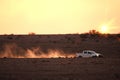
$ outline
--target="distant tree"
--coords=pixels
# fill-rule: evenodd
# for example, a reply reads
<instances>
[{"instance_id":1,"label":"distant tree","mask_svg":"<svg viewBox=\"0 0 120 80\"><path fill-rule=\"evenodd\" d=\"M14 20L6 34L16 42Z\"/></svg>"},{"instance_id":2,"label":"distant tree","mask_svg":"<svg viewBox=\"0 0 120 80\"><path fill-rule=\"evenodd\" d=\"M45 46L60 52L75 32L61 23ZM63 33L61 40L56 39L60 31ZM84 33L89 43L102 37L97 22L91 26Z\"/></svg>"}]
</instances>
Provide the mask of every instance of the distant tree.
<instances>
[{"instance_id":1,"label":"distant tree","mask_svg":"<svg viewBox=\"0 0 120 80\"><path fill-rule=\"evenodd\" d=\"M90 30L88 34L91 36L89 37L98 37L102 34L98 31L94 30Z\"/></svg>"},{"instance_id":2,"label":"distant tree","mask_svg":"<svg viewBox=\"0 0 120 80\"><path fill-rule=\"evenodd\" d=\"M14 40L14 34L10 34L6 36L9 36L7 38L12 40L13 38Z\"/></svg>"},{"instance_id":3,"label":"distant tree","mask_svg":"<svg viewBox=\"0 0 120 80\"><path fill-rule=\"evenodd\" d=\"M100 34L100 32L95 30L91 30L90 29L89 34Z\"/></svg>"},{"instance_id":4,"label":"distant tree","mask_svg":"<svg viewBox=\"0 0 120 80\"><path fill-rule=\"evenodd\" d=\"M36 35L34 32L30 32L28 35Z\"/></svg>"},{"instance_id":5,"label":"distant tree","mask_svg":"<svg viewBox=\"0 0 120 80\"><path fill-rule=\"evenodd\" d=\"M11 33L10 36L13 36L15 34Z\"/></svg>"}]
</instances>

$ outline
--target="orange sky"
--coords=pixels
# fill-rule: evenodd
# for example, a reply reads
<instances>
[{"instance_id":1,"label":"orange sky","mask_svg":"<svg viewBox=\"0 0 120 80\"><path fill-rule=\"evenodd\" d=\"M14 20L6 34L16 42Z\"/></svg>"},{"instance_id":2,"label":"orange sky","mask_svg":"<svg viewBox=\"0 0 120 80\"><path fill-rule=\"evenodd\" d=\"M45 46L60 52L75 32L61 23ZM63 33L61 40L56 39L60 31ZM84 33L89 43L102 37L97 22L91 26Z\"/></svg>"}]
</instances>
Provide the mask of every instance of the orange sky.
<instances>
[{"instance_id":1,"label":"orange sky","mask_svg":"<svg viewBox=\"0 0 120 80\"><path fill-rule=\"evenodd\" d=\"M0 0L0 34L12 34L10 33L17 34L27 34L30 32L34 32L37 34L57 34L76 33L82 33L87 32L92 29L95 29L99 31L101 25L107 25L108 29L109 29L109 33L119 33L120 31L120 0Z\"/></svg>"}]
</instances>

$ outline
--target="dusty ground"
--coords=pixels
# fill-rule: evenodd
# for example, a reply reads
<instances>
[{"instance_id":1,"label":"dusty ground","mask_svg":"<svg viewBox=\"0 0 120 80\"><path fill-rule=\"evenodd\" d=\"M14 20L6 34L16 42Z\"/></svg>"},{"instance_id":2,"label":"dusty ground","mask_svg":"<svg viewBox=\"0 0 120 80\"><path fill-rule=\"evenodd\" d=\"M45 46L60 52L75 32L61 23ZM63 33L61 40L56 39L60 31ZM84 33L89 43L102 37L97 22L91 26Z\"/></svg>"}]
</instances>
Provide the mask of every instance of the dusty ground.
<instances>
[{"instance_id":1,"label":"dusty ground","mask_svg":"<svg viewBox=\"0 0 120 80\"><path fill-rule=\"evenodd\" d=\"M87 35L87 37L85 36L82 37L82 35L76 34L67 34L65 35L0 35L0 54L2 54L4 52L11 51L14 55L21 55L21 54L23 55L25 50L30 49L36 48L40 48L41 50L42 51L46 53L49 49L54 50L59 49L57 50L61 50L66 53L70 53L75 54L77 52L82 52L84 50L93 50L97 52L102 54L107 57L119 57L120 59L120 37L116 38L109 36L108 38L100 36L97 37L95 36L92 37L92 36ZM14 45L12 44L16 44L16 46ZM116 36L115 34L114 36ZM7 49L6 47L7 45ZM5 51L6 50L8 51Z\"/></svg>"},{"instance_id":2,"label":"dusty ground","mask_svg":"<svg viewBox=\"0 0 120 80\"><path fill-rule=\"evenodd\" d=\"M58 79L63 80L120 80L120 58L96 58L80 59L65 59L61 58L55 59L12 59L8 58L4 59L0 59L0 80L60 80Z\"/></svg>"},{"instance_id":3,"label":"dusty ground","mask_svg":"<svg viewBox=\"0 0 120 80\"><path fill-rule=\"evenodd\" d=\"M9 56L4 56L5 57L9 57L11 53L15 55L25 55L24 50L28 49L37 48L41 48L43 52L47 52L48 49L59 49L63 51L68 54L69 53L75 54L76 52L80 52L83 50L89 49L90 50L94 50L104 55L104 58L85 58L80 59L74 58L69 58L62 59L64 58L52 59L54 58L48 59L36 59L30 58L32 59L24 58L3 58L3 56L0 58L0 80L120 80L120 38L116 39L109 37L111 38L99 37L82 37L78 34L72 35L67 34L69 35L28 35L1 35L0 38L0 54L9 53ZM12 44L16 44L16 46L14 45ZM5 46L6 44L7 46L7 47Z\"/></svg>"}]
</instances>

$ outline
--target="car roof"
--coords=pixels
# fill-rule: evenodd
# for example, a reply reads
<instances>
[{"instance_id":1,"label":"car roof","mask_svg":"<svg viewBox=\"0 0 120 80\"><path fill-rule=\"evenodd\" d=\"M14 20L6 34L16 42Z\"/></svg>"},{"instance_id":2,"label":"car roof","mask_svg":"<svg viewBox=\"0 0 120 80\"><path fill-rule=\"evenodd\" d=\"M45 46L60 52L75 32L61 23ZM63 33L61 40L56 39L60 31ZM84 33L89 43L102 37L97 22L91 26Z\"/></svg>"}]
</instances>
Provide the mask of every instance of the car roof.
<instances>
[{"instance_id":1,"label":"car roof","mask_svg":"<svg viewBox=\"0 0 120 80\"><path fill-rule=\"evenodd\" d=\"M90 50L83 50L86 51L94 52L96 51Z\"/></svg>"}]
</instances>

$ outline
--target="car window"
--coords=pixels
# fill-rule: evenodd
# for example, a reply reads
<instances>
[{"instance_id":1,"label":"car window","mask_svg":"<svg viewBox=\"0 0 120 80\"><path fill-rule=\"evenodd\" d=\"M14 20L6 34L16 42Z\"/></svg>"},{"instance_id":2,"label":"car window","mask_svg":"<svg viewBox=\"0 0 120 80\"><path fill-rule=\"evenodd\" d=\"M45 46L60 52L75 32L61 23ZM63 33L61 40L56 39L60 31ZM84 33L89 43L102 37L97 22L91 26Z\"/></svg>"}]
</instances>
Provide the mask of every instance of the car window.
<instances>
[{"instance_id":1,"label":"car window","mask_svg":"<svg viewBox=\"0 0 120 80\"><path fill-rule=\"evenodd\" d=\"M84 53L85 54L87 54L86 50Z\"/></svg>"},{"instance_id":2,"label":"car window","mask_svg":"<svg viewBox=\"0 0 120 80\"><path fill-rule=\"evenodd\" d=\"M88 54L92 54L92 52L88 52Z\"/></svg>"}]
</instances>

